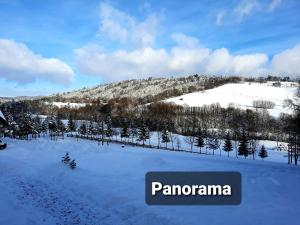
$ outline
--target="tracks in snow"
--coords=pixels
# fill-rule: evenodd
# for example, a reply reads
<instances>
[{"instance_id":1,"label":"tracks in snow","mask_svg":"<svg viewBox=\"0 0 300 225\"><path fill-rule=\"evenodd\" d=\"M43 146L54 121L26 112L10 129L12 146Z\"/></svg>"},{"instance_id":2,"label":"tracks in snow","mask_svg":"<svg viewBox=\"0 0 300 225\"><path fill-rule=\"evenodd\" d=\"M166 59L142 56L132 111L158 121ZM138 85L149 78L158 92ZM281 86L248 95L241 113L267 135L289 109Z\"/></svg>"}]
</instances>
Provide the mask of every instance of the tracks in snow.
<instances>
[{"instance_id":1,"label":"tracks in snow","mask_svg":"<svg viewBox=\"0 0 300 225\"><path fill-rule=\"evenodd\" d=\"M17 197L18 201L24 206L33 205L32 209L40 210L49 215L56 221L56 225L104 225L112 225L119 224L126 225L143 224L147 225L154 224L168 225L174 223L165 218L141 209L141 208L134 205L126 199L118 197L113 197L107 201L97 205L92 200L85 197L79 193L72 193L69 191L64 189L58 185L54 185L48 184L36 179L26 179L26 177L19 178L19 176L11 178L15 184L15 190L13 194Z\"/></svg>"}]
</instances>

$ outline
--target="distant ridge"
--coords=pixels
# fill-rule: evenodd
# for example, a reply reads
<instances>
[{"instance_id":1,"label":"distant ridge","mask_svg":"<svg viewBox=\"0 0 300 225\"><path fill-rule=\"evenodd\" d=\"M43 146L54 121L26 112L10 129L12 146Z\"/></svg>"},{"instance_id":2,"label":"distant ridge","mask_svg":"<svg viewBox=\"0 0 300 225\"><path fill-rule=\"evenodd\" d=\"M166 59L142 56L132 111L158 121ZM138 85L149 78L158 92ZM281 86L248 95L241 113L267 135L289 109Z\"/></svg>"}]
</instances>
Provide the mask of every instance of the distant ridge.
<instances>
[{"instance_id":1,"label":"distant ridge","mask_svg":"<svg viewBox=\"0 0 300 225\"><path fill-rule=\"evenodd\" d=\"M50 100L58 101L81 102L90 102L95 100L108 101L109 99L124 98L129 98L142 100L144 103L162 100L163 99L184 94L205 90L211 88L227 83L240 82L242 78L236 77L216 77L201 75L193 75L185 77L157 78L139 79L126 80L121 82L100 85L90 88L84 88L77 90L49 96Z\"/></svg>"}]
</instances>

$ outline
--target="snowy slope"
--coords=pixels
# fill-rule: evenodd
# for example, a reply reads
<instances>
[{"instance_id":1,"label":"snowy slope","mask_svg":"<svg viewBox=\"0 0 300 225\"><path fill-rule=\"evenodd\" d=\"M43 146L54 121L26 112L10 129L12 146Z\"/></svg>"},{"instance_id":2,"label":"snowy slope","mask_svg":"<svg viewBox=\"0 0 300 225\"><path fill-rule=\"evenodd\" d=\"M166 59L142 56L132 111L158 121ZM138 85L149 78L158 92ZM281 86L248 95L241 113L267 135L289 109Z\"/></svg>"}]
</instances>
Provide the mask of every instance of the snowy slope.
<instances>
[{"instance_id":1,"label":"snowy slope","mask_svg":"<svg viewBox=\"0 0 300 225\"><path fill-rule=\"evenodd\" d=\"M45 102L46 105L50 105L60 108L66 107L74 109L78 109L79 108L84 107L87 105L84 103L74 103L66 102L68 103L62 102L54 102L48 103L50 102Z\"/></svg>"},{"instance_id":2,"label":"snowy slope","mask_svg":"<svg viewBox=\"0 0 300 225\"><path fill-rule=\"evenodd\" d=\"M297 224L299 220L299 210L300 193L298 189L300 182L299 168L280 163L266 162L259 160L237 160L233 158L211 156L129 147L121 148L121 145L99 146L95 142L70 139L51 141L46 138L42 138L38 140L26 141L6 139L8 149L0 152L0 224L20 225L81 224L96 225L100 224L113 225L119 224L124 225L130 224L149 225L155 224L160 225L239 225L243 224L272 225ZM237 206L149 206L145 204L144 185L145 173L149 171L239 171L242 175L242 204ZM72 171L59 161L66 151L69 151L71 158L75 158L78 164L76 170Z\"/></svg>"},{"instance_id":3,"label":"snowy slope","mask_svg":"<svg viewBox=\"0 0 300 225\"><path fill-rule=\"evenodd\" d=\"M197 77L193 76L188 77L154 78L126 80L119 82L107 84L99 85L95 87L89 88L84 88L77 90L61 94L60 97L66 98L68 99L72 98L87 99L95 99L99 98L104 99L108 99L120 97L139 98L144 98L147 96L153 96L161 94L166 91L174 91L174 89L181 93L188 93L188 88L192 86L198 90L204 89L204 83L208 80L213 80L217 78L210 78L212 77L200 76Z\"/></svg>"},{"instance_id":4,"label":"snowy slope","mask_svg":"<svg viewBox=\"0 0 300 225\"><path fill-rule=\"evenodd\" d=\"M275 87L271 84L274 82L262 83L246 82L248 83L232 83L228 84L212 89L200 92L196 92L172 98L165 100L167 102L172 102L179 105L198 106L209 105L215 103L219 103L223 107L228 107L231 103L235 107L239 107L243 109L247 109L248 108L253 109L252 104L253 100L266 100L274 102L276 105L274 109L268 110L270 114L277 117L281 112L286 113L291 113L291 109L285 106L284 105L284 100L289 99L293 99L294 95L296 92L297 88L295 83L282 82L282 87Z\"/></svg>"}]
</instances>

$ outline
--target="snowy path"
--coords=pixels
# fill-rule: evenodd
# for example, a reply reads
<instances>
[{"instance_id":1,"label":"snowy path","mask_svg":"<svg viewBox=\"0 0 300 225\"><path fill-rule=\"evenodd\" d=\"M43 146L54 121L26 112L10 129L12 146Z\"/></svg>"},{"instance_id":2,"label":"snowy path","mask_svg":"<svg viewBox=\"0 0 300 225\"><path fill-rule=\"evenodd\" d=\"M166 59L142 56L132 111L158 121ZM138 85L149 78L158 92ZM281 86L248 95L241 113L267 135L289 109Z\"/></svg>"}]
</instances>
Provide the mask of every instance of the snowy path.
<instances>
[{"instance_id":1,"label":"snowy path","mask_svg":"<svg viewBox=\"0 0 300 225\"><path fill-rule=\"evenodd\" d=\"M159 224L163 225L174 224L161 217L154 214L144 212L135 206L128 204L127 199L114 198L107 202L102 206L93 205L92 199L82 199L83 196L79 196L80 198L68 194L59 189L58 190L38 180L27 180L18 178L14 178L3 184L10 186L15 186L16 190L10 193L17 197L19 206L32 207L33 210L40 210L46 215L50 216L55 224L60 225L78 225L82 224L95 225L101 224L105 225L116 224L122 224L126 225L135 224L141 215L146 219L144 224ZM40 222L34 221L27 222L26 224L41 224ZM115 206L119 206L123 204L125 207L119 209ZM45 218L42 222L49 223Z\"/></svg>"},{"instance_id":2,"label":"snowy path","mask_svg":"<svg viewBox=\"0 0 300 225\"><path fill-rule=\"evenodd\" d=\"M11 195L16 196L18 207L31 207L34 211L39 210L45 214L49 214L55 222L55 224L98 224L97 221L101 221L102 219L98 213L91 207L91 201L89 204L85 204L84 202L76 200L75 196L71 196L64 191L42 181L41 179L24 177L20 172L16 173L16 171L8 170L7 169L6 174L7 175L5 180L1 179L1 183L6 186L14 188L9 190ZM43 222L49 222L44 219Z\"/></svg>"}]
</instances>

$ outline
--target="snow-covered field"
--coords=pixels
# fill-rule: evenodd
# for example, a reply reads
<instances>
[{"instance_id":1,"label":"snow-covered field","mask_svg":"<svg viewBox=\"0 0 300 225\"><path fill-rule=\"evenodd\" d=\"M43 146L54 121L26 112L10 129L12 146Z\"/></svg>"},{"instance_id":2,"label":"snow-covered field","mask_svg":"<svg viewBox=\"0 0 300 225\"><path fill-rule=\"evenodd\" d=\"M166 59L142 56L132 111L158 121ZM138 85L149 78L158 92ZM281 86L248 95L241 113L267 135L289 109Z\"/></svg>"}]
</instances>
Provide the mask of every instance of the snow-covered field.
<instances>
[{"instance_id":1,"label":"snow-covered field","mask_svg":"<svg viewBox=\"0 0 300 225\"><path fill-rule=\"evenodd\" d=\"M198 106L209 105L215 103L219 103L223 107L227 107L233 104L234 107L239 108L245 109L249 108L253 110L252 103L255 100L265 100L274 102L276 106L272 109L268 110L270 114L276 117L281 113L292 113L291 109L284 105L284 100L289 99L293 99L295 92L296 94L297 87L295 83L289 82L282 82L280 87L273 87L272 82L262 83L246 82L244 83L233 83L227 84L208 90L201 92L196 92L172 98L165 100L167 102L172 102L179 105Z\"/></svg>"},{"instance_id":2,"label":"snow-covered field","mask_svg":"<svg viewBox=\"0 0 300 225\"><path fill-rule=\"evenodd\" d=\"M60 108L66 107L76 109L83 107L87 106L86 105L86 103L75 103L65 102L67 103L61 102L54 102L48 103L50 102L45 102L46 105L50 105Z\"/></svg>"},{"instance_id":3,"label":"snow-covered field","mask_svg":"<svg viewBox=\"0 0 300 225\"><path fill-rule=\"evenodd\" d=\"M9 148L0 152L0 224L20 225L65 224L119 224L149 224L174 225L178 224L201 225L252 224L273 225L296 224L299 220L299 211L300 191L299 193L300 177L299 168L279 163L247 160L185 153L164 151L152 149L144 149L113 144L100 146L95 142L68 138L54 142L45 137L37 140L26 141L6 139ZM144 174L149 171L238 171L242 173L242 204L237 206L149 206L145 204ZM61 158L68 150L71 158L76 160L78 167L73 171L61 162Z\"/></svg>"}]
</instances>

